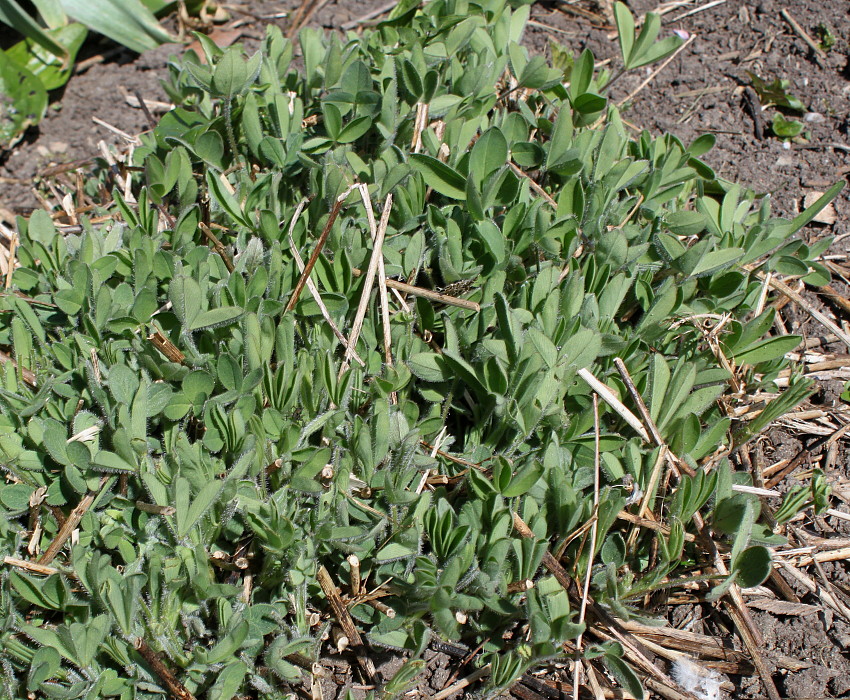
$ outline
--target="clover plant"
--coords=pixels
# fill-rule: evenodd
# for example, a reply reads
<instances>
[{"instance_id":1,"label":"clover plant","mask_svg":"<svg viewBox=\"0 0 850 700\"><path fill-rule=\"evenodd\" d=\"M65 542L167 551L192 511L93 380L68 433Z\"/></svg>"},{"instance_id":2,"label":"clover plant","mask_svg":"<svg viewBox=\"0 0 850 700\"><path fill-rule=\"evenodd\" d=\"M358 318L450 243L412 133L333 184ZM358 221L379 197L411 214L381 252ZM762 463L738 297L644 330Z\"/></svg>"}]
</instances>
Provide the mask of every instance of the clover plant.
<instances>
[{"instance_id":1,"label":"clover plant","mask_svg":"<svg viewBox=\"0 0 850 700\"><path fill-rule=\"evenodd\" d=\"M521 45L529 7L511 9L504 0L409 0L370 32L344 38L305 28L294 43L271 26L259 52L249 59L204 41L205 65L192 53L171 65L170 95L177 105L136 148L132 187L118 189L76 233L61 233L46 211L19 222L20 246L11 289L0 298L0 459L6 478L0 492L0 644L4 693L62 698L277 697L302 680L302 665L330 653L329 628L339 621L329 596L346 608L366 647L408 654L412 660L381 693L404 692L423 666L417 659L434 636L478 647L489 693L506 688L525 670L560 657L586 628L576 599L541 563L548 552L579 582L589 573L593 600L617 617L641 616L642 596L707 563L694 519L698 514L730 556L730 577L713 583L754 585L766 577L771 546L782 540L761 520L759 498L734 491L750 477L734 471L726 455L765 425L735 422L727 409L733 387L771 390L799 337L769 338L774 312L755 313L763 289L758 273L829 276L814 260L827 244L810 246L792 237L839 188L791 222L772 216L769 198L717 178L702 158L714 142L708 135L686 145L673 135L632 134L598 87L609 80L586 50L572 64L569 80ZM595 431L592 390L577 372L586 368L636 411L613 360L624 362L664 443L691 472L667 483L651 476L662 447L647 442L603 402ZM643 694L619 644L584 648L633 693ZM642 501L671 527L635 532L617 515ZM798 377L770 406L775 418L806 397L810 384ZM596 549L581 534L595 517ZM303 287L299 262L312 265L311 284ZM346 348L361 299L357 342ZM518 516L534 535L524 539L513 526ZM335 583L335 596L320 585L320 570ZM366 283L385 278L389 299ZM594 508L596 447L601 471ZM634 65L644 59L628 39ZM792 510L811 501L796 494Z\"/></svg>"}]
</instances>

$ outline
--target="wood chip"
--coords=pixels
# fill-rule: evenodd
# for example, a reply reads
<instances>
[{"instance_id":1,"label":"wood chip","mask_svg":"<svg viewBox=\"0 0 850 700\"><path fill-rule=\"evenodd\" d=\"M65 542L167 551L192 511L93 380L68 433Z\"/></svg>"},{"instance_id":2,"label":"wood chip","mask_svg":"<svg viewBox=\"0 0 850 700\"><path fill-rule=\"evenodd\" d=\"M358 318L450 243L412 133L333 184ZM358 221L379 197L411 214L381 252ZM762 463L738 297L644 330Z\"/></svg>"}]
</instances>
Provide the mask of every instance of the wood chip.
<instances>
[{"instance_id":1,"label":"wood chip","mask_svg":"<svg viewBox=\"0 0 850 700\"><path fill-rule=\"evenodd\" d=\"M835 224L837 217L835 209L831 202L820 212L814 217L813 221L827 225L831 225ZM805 195L802 208L806 209L815 203L824 193L816 191L812 191Z\"/></svg>"},{"instance_id":2,"label":"wood chip","mask_svg":"<svg viewBox=\"0 0 850 700\"><path fill-rule=\"evenodd\" d=\"M817 613L823 610L822 606L800 603L796 603L768 598L758 598L747 601L749 607L779 615L803 616Z\"/></svg>"},{"instance_id":3,"label":"wood chip","mask_svg":"<svg viewBox=\"0 0 850 700\"><path fill-rule=\"evenodd\" d=\"M238 28L234 29L219 28L215 28L208 34L208 38L212 40L219 48L226 48L232 45L238 39L242 36L243 30ZM207 64L206 55L199 40L197 39L186 47L186 51L193 50L199 57L200 63Z\"/></svg>"}]
</instances>

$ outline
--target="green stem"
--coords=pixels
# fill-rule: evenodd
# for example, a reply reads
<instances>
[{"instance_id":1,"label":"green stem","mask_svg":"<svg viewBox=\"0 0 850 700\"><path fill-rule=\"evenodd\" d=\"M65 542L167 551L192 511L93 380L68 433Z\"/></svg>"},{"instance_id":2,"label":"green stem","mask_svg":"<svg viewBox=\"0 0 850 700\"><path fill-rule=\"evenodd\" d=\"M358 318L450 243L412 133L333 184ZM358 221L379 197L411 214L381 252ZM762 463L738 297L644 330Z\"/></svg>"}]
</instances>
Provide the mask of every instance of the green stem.
<instances>
[{"instance_id":1,"label":"green stem","mask_svg":"<svg viewBox=\"0 0 850 700\"><path fill-rule=\"evenodd\" d=\"M234 160L238 159L238 153L237 146L234 134L232 119L232 99L228 98L223 103L223 113L225 118L225 122L229 146L231 150Z\"/></svg>"}]
</instances>

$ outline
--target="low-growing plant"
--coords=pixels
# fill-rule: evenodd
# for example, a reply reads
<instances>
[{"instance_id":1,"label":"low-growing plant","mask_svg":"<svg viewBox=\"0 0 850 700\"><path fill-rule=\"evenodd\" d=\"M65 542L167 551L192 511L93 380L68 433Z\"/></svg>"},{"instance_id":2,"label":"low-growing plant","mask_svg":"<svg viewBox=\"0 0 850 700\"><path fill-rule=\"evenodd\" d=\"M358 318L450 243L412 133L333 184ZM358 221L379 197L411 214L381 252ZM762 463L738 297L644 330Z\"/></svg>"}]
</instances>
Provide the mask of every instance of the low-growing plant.
<instances>
[{"instance_id":1,"label":"low-growing plant","mask_svg":"<svg viewBox=\"0 0 850 700\"><path fill-rule=\"evenodd\" d=\"M491 693L510 686L526 669L565 655L589 624L638 615L643 595L686 579L706 561L705 538L712 529L732 573L710 575L716 597L735 584L756 585L767 575L771 546L781 541L760 518L759 498L736 490L750 478L733 470L728 453L806 397L810 383L798 377L749 424L733 420L725 404L733 381L737 391L771 390L799 337L768 337L774 312L755 313L764 287L757 274L822 274L814 260L824 249L792 238L840 189L839 185L791 222L771 216L770 199L718 179L702 158L715 140L706 135L687 145L672 135L630 137L587 50L573 61L569 80L520 45L529 8L510 9L503 0L403 2L371 32L342 38L305 28L297 40L304 69L291 68L296 45L271 26L259 52L249 59L202 39L206 66L191 54L171 66L170 96L177 104L134 152L144 184L118 190L77 233L61 234L46 211L18 221L20 239L11 290L0 298L0 459L8 480L0 489L2 683L11 696L153 698L165 694L223 699L244 693L274 699L326 652L329 627L341 620L365 674L371 674L366 646L410 654L402 673L382 689L386 696L406 691L423 665L417 659L434 635L477 647ZM604 667L637 697L644 693L620 643L583 644L577 653ZM643 432L601 401L597 423L587 370L636 413L630 382L647 407ZM617 518L639 508L670 524L654 532ZM591 581L587 618L570 580ZM660 478L672 459L679 477ZM795 492L793 509L809 502Z\"/></svg>"},{"instance_id":2,"label":"low-growing plant","mask_svg":"<svg viewBox=\"0 0 850 700\"><path fill-rule=\"evenodd\" d=\"M763 108L775 107L790 112L801 113L805 111L805 107L801 101L789 92L790 84L789 80L777 78L768 83L757 75L748 71L749 78ZM798 136L802 133L804 126L802 121L787 116L779 111L775 111L771 121L771 129L774 135L784 141L792 139Z\"/></svg>"},{"instance_id":3,"label":"low-growing plant","mask_svg":"<svg viewBox=\"0 0 850 700\"><path fill-rule=\"evenodd\" d=\"M822 51L828 52L832 50L836 43L836 38L831 29L830 26L825 23L819 23L815 29L815 34L818 40L818 45Z\"/></svg>"}]
</instances>

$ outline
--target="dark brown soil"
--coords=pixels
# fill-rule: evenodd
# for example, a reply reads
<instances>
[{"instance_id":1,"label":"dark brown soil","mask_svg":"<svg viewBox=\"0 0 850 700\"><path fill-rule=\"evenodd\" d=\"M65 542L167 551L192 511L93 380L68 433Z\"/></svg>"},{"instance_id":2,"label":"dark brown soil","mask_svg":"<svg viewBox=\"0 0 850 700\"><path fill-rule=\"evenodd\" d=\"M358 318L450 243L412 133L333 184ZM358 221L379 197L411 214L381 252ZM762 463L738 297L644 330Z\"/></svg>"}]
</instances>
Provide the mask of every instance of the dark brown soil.
<instances>
[{"instance_id":1,"label":"dark brown soil","mask_svg":"<svg viewBox=\"0 0 850 700\"><path fill-rule=\"evenodd\" d=\"M706 131L717 135L717 147L705 158L719 176L770 194L777 214L797 214L807 193L821 192L850 171L850 4L845 0L730 0L716 4L707 0L661 3L661 7L680 5L664 16L664 33L677 29L696 35L694 41L668 64L625 108L624 118L637 129L674 133L687 143ZM32 193L33 179L46 165L99 156L98 142L119 143L122 138L91 119L98 118L132 135L148 127L142 111L129 107L123 95L137 90L147 100L166 100L159 81L165 78L168 57L182 48L169 45L127 62L101 63L76 76L56 95L48 117L11 152L0 156L0 222L12 224L14 214L25 214L40 204ZM824 607L816 615L779 615L754 609L753 616L764 637L762 652L781 696L789 698L850 697L850 624ZM607 0L552 1L535 4L525 42L535 51L548 52L551 40L577 51L590 46L598 60L611 59L611 69L617 72L618 50L606 12ZM786 146L769 132L758 138L752 113L746 110L742 94L749 82L748 71L768 80L789 79L791 92L807 107L806 142ZM231 1L230 5L245 22L243 41L250 46L263 34L262 24L273 21L286 29L288 20L279 13L296 10L300 2ZM802 424L772 429L760 444L766 464L793 457L817 437ZM845 191L835 203L836 221L831 225L815 224L802 234L813 241L827 235L837 237L831 253L844 265L850 239L850 195ZM382 0L360 2L330 1L317 11L309 23L333 30L385 4ZM670 607L669 621L716 633L733 627L710 605ZM432 695L459 670L457 657L433 650L426 655L428 670L421 695ZM784 8L812 36L820 23L829 27L837 41L821 65L781 13ZM834 507L847 513L850 494L848 459L843 444L828 465L828 479L843 496ZM831 517L797 521L798 529L822 537L848 537L850 523ZM790 304L781 312L788 331L816 337L825 333L805 312ZM825 409L837 406L846 376L824 380L812 404ZM850 592L847 562L826 562L821 568L836 595ZM730 677L735 698L762 698L767 694L758 677ZM618 101L631 93L657 66L624 76L611 87L611 97ZM658 8L658 0L631 0L629 4L635 15ZM810 291L809 302L842 323L842 316ZM801 602L819 605L819 598L791 583ZM342 695L343 687L324 687L326 698ZM825 348L846 356L849 349L832 345ZM850 289L839 279L835 287L846 296ZM768 125L773 113L762 114Z\"/></svg>"}]
</instances>

